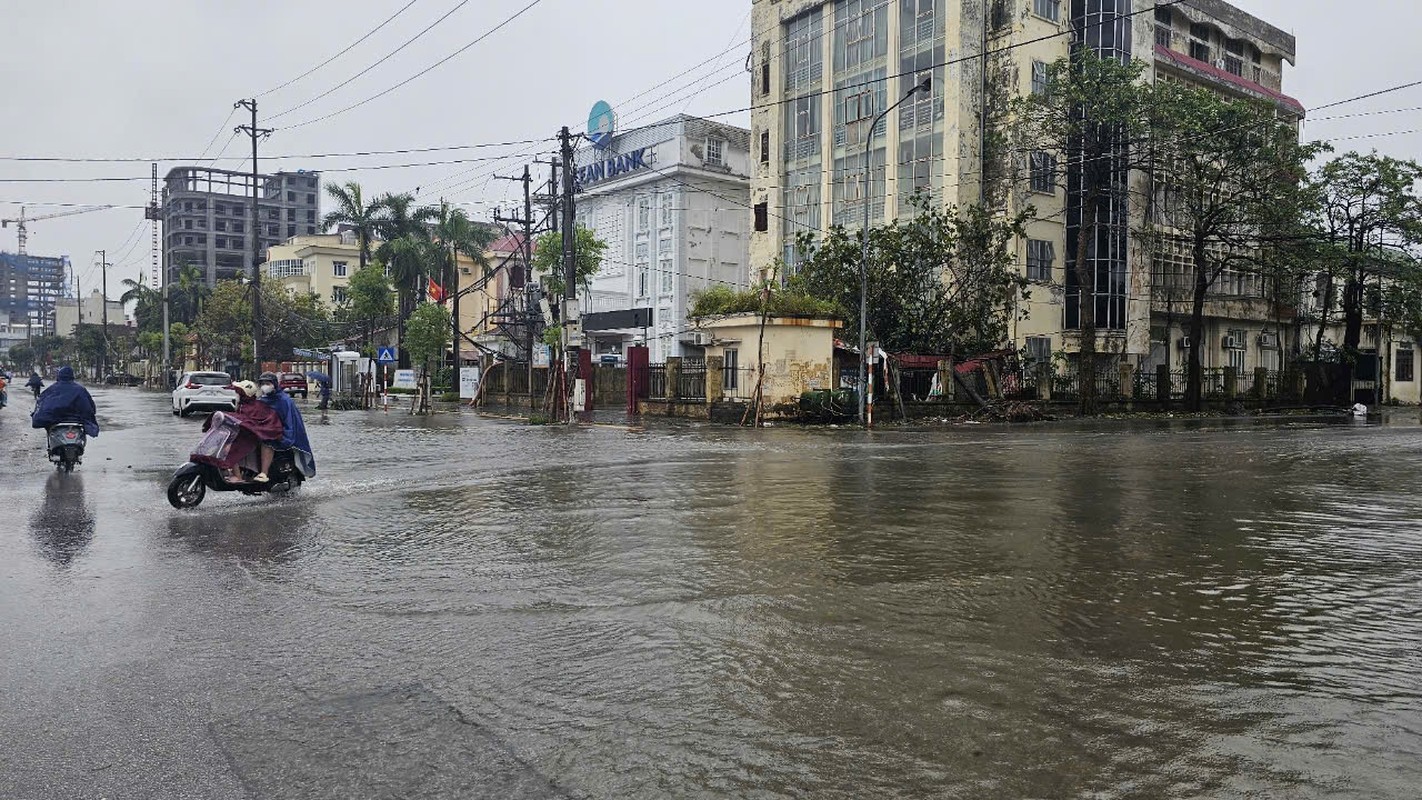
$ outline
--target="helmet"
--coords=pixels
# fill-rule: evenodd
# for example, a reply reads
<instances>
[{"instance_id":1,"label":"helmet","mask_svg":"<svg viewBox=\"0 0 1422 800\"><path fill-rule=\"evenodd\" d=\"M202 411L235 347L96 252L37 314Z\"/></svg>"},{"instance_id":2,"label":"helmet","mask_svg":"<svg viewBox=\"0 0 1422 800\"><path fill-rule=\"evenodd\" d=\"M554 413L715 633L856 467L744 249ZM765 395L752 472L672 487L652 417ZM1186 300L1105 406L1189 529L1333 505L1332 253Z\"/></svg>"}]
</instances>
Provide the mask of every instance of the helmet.
<instances>
[{"instance_id":1,"label":"helmet","mask_svg":"<svg viewBox=\"0 0 1422 800\"><path fill-rule=\"evenodd\" d=\"M257 392L257 387L255 383L249 380L241 381L234 384L243 394L250 398L256 396Z\"/></svg>"},{"instance_id":2,"label":"helmet","mask_svg":"<svg viewBox=\"0 0 1422 800\"><path fill-rule=\"evenodd\" d=\"M277 375L271 372L263 372L258 378L257 383L270 383L274 386L279 387L280 383Z\"/></svg>"}]
</instances>

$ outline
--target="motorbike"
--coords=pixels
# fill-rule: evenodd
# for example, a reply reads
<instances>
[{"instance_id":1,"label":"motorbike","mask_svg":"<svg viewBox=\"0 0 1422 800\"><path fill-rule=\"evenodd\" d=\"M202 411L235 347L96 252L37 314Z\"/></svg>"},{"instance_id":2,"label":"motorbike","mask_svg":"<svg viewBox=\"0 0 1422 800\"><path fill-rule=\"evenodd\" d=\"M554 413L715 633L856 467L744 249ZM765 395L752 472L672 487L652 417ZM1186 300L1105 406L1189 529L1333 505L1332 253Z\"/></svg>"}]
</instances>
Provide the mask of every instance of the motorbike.
<instances>
[{"instance_id":1,"label":"motorbike","mask_svg":"<svg viewBox=\"0 0 1422 800\"><path fill-rule=\"evenodd\" d=\"M72 472L74 467L82 462L87 439L83 425L78 423L58 423L47 428L47 452L50 461L56 464L56 470L67 473Z\"/></svg>"},{"instance_id":2,"label":"motorbike","mask_svg":"<svg viewBox=\"0 0 1422 800\"><path fill-rule=\"evenodd\" d=\"M227 458L232 446L242 434L239 424L220 412L215 412L208 431L191 454L188 462L177 469L167 486L167 498L173 507L179 509L195 508L202 502L208 491L237 492L250 496L266 494L285 495L299 488L306 477L296 462L293 451L276 451L265 483L253 480L257 472L255 455L236 467L238 478L228 474L216 463Z\"/></svg>"}]
</instances>

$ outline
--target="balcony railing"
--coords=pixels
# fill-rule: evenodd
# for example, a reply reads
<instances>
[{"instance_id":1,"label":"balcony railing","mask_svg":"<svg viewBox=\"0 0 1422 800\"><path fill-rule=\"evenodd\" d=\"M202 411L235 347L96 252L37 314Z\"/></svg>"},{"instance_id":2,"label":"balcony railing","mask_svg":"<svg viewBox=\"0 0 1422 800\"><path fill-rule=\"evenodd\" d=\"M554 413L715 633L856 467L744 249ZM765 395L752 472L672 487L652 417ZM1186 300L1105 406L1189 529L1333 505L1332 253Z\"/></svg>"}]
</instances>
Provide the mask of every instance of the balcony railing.
<instances>
[{"instance_id":1,"label":"balcony railing","mask_svg":"<svg viewBox=\"0 0 1422 800\"><path fill-rule=\"evenodd\" d=\"M286 259L268 262L264 267L265 272L270 276L279 278L283 277L302 276L307 274L304 262L299 259Z\"/></svg>"}]
</instances>

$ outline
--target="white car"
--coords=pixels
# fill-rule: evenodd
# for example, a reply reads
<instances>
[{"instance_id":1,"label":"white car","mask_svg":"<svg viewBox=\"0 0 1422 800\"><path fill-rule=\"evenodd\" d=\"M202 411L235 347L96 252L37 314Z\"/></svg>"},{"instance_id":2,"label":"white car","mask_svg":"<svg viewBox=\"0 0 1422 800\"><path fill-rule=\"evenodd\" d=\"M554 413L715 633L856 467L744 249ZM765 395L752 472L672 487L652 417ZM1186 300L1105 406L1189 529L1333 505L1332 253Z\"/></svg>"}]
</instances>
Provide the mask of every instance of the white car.
<instances>
[{"instance_id":1,"label":"white car","mask_svg":"<svg viewBox=\"0 0 1422 800\"><path fill-rule=\"evenodd\" d=\"M172 413L177 416L185 416L194 411L236 410L237 400L231 376L224 372L212 372L194 371L180 376L176 389L172 393Z\"/></svg>"}]
</instances>

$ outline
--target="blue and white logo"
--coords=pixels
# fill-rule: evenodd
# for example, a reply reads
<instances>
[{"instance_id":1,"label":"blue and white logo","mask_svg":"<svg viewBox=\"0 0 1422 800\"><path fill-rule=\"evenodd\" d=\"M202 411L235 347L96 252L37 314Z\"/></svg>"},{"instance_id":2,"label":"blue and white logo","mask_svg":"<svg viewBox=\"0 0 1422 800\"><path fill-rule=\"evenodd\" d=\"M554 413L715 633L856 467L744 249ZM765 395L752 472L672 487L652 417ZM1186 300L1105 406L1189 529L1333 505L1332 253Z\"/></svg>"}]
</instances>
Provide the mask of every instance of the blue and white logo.
<instances>
[{"instance_id":1,"label":"blue and white logo","mask_svg":"<svg viewBox=\"0 0 1422 800\"><path fill-rule=\"evenodd\" d=\"M377 354L376 361L380 364L391 364L396 363L397 359L396 347L385 346L377 348Z\"/></svg>"},{"instance_id":2,"label":"blue and white logo","mask_svg":"<svg viewBox=\"0 0 1422 800\"><path fill-rule=\"evenodd\" d=\"M604 149L610 145L615 129L615 114L611 106L605 101L598 101L591 109L587 126L587 137L596 148Z\"/></svg>"}]
</instances>

